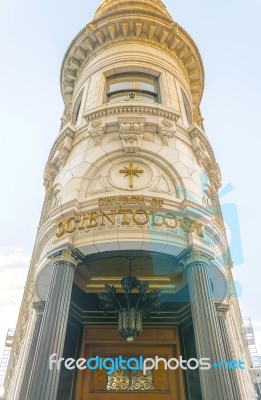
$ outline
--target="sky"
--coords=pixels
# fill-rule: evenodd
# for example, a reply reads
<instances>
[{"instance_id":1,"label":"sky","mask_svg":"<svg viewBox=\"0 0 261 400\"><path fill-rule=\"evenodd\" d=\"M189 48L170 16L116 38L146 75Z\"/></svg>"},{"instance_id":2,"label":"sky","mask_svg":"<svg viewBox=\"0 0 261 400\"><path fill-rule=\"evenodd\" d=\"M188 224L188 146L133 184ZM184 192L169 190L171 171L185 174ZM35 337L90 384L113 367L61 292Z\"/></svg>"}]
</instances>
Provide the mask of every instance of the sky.
<instances>
[{"instance_id":1,"label":"sky","mask_svg":"<svg viewBox=\"0 0 261 400\"><path fill-rule=\"evenodd\" d=\"M8 0L0 0L0 49L1 59L0 68L1 84L0 107L0 180L1 184L0 215L0 358L2 353L7 328L15 326L44 197L43 172L53 141L58 134L63 107L59 84L60 68L65 51L76 34L90 21L101 1L73 0ZM166 0L165 4L176 22L188 31L196 43L202 56L206 74L204 98L201 106L206 132L211 142L222 172L223 184L220 197L224 209L238 214L238 221L243 260L239 260L238 254L233 254L235 263L234 274L240 292L239 299L243 317L251 317L255 330L256 343L261 356L261 308L260 237L261 215L259 207L260 194L260 149L261 81L260 76L261 54L261 26L260 22L261 8L260 0ZM238 230L233 228L229 235L239 237Z\"/></svg>"}]
</instances>

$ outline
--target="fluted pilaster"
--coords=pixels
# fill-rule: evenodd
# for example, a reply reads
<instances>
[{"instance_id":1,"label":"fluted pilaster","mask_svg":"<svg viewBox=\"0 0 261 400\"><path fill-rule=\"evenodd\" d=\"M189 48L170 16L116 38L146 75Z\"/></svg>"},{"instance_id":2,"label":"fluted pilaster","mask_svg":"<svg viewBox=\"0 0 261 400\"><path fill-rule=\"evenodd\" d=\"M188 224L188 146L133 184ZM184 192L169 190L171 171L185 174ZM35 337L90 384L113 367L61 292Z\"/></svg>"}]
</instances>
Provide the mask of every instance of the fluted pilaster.
<instances>
[{"instance_id":1,"label":"fluted pilaster","mask_svg":"<svg viewBox=\"0 0 261 400\"><path fill-rule=\"evenodd\" d=\"M225 354L217 316L212 294L211 284L208 272L208 266L210 257L197 250L190 250L185 256L183 260L186 269L191 303L193 324L198 358L210 358L212 364L215 362L219 362L225 359ZM208 370L200 370L200 377L203 400L215 399L216 400L237 400L233 395L228 371L212 367Z\"/></svg>"},{"instance_id":2,"label":"fluted pilaster","mask_svg":"<svg viewBox=\"0 0 261 400\"><path fill-rule=\"evenodd\" d=\"M25 367L25 370L20 391L18 398L18 400L23 400L25 399L29 384L31 372L32 372L32 367L34 360L36 349L38 339L42 320L45 304L45 302L36 302L32 304L35 311L35 320L34 329L31 342L29 351Z\"/></svg>"},{"instance_id":3,"label":"fluted pilaster","mask_svg":"<svg viewBox=\"0 0 261 400\"><path fill-rule=\"evenodd\" d=\"M78 253L69 248L65 248L52 254L53 270L44 313L40 331L28 390L26 400L56 400L60 372L57 368L49 369L49 357L56 352L57 359L62 358L71 296L74 272L80 257Z\"/></svg>"},{"instance_id":4,"label":"fluted pilaster","mask_svg":"<svg viewBox=\"0 0 261 400\"><path fill-rule=\"evenodd\" d=\"M225 353L225 356L226 360L231 361L234 359L233 354L229 340L229 337L227 327L227 323L226 319L228 310L229 310L229 306L224 304L220 304L216 306L220 330ZM240 390L240 388L236 372L235 370L228 370L230 378L232 388L234 396L234 398L238 400L242 400L242 396Z\"/></svg>"}]
</instances>

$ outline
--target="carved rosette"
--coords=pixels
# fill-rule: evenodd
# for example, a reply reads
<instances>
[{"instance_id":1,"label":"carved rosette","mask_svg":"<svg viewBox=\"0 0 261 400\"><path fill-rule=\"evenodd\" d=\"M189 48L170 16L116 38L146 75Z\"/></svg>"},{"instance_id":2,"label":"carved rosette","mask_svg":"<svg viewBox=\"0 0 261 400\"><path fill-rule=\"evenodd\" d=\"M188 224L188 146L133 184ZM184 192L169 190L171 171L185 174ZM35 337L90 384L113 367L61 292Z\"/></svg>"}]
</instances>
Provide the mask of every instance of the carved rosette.
<instances>
[{"instance_id":1,"label":"carved rosette","mask_svg":"<svg viewBox=\"0 0 261 400\"><path fill-rule=\"evenodd\" d=\"M142 140L143 139L146 120L146 118L142 117L135 117L131 118L128 117L124 118L119 118L119 123L120 139L122 140L122 144L124 152L129 153L134 153L138 152L141 146Z\"/></svg>"},{"instance_id":2,"label":"carved rosette","mask_svg":"<svg viewBox=\"0 0 261 400\"><path fill-rule=\"evenodd\" d=\"M175 136L176 130L176 125L174 122L167 119L163 119L161 122L161 126L160 124L158 128L159 136L161 137L163 145L169 145L169 139L173 138Z\"/></svg>"}]
</instances>

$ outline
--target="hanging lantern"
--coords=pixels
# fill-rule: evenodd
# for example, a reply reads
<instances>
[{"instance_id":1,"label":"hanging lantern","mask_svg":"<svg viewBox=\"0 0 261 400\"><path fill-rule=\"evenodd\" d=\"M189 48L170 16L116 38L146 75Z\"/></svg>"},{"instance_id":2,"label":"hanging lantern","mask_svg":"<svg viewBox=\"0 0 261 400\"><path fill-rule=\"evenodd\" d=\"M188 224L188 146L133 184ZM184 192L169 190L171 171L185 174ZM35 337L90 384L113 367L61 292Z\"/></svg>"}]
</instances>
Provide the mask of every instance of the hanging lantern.
<instances>
[{"instance_id":1,"label":"hanging lantern","mask_svg":"<svg viewBox=\"0 0 261 400\"><path fill-rule=\"evenodd\" d=\"M120 335L128 341L130 342L136 339L142 333L142 323L143 319L147 319L150 317L150 313L154 311L158 311L160 306L160 292L158 289L148 293L147 292L149 288L148 282L141 282L138 278L130 276L132 271L131 264L132 259L130 259L130 274L128 277L124 277L121 281L121 285L123 289L125 297L125 303L123 306L120 302L114 286L105 285L106 292L97 294L100 301L100 307L105 313L111 310L115 310L118 315L118 330ZM139 294L132 293L133 289Z\"/></svg>"},{"instance_id":2,"label":"hanging lantern","mask_svg":"<svg viewBox=\"0 0 261 400\"><path fill-rule=\"evenodd\" d=\"M123 309L124 310L118 312L118 328L119 334L129 342L135 340L141 334L142 330L142 313L140 310L138 311L134 308L133 307L129 310Z\"/></svg>"}]
</instances>

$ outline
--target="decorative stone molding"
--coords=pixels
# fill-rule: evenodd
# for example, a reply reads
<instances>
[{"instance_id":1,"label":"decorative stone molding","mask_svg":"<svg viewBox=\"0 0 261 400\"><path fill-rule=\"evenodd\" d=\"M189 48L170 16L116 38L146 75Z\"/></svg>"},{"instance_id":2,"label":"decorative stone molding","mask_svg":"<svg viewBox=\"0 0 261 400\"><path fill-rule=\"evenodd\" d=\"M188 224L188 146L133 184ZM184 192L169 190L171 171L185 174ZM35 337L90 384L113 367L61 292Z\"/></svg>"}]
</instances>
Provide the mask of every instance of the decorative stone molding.
<instances>
[{"instance_id":1,"label":"decorative stone molding","mask_svg":"<svg viewBox=\"0 0 261 400\"><path fill-rule=\"evenodd\" d=\"M45 168L44 175L44 185L46 190L51 197L51 191L54 180L58 172L58 169L56 165L50 162L48 162Z\"/></svg>"},{"instance_id":2,"label":"decorative stone molding","mask_svg":"<svg viewBox=\"0 0 261 400\"><path fill-rule=\"evenodd\" d=\"M190 248L186 249L179 254L177 258L184 266L186 269L189 265L196 264L204 264L208 265L211 260L213 259L213 255L207 252L208 251L203 251L192 247L188 247Z\"/></svg>"},{"instance_id":3,"label":"decorative stone molding","mask_svg":"<svg viewBox=\"0 0 261 400\"><path fill-rule=\"evenodd\" d=\"M99 146L101 143L102 138L106 132L106 130L105 126L100 126L103 125L103 119L99 118L97 119L93 119L95 120L91 121L91 128L89 131L89 136L94 140L95 144L95 146Z\"/></svg>"},{"instance_id":4,"label":"decorative stone molding","mask_svg":"<svg viewBox=\"0 0 261 400\"><path fill-rule=\"evenodd\" d=\"M57 173L60 167L64 165L67 159L71 149L72 145L72 140L74 136L75 132L75 127L70 123L69 123L64 126L54 144L51 150L45 170L49 170L48 169L51 164L54 164L57 169Z\"/></svg>"},{"instance_id":5,"label":"decorative stone molding","mask_svg":"<svg viewBox=\"0 0 261 400\"><path fill-rule=\"evenodd\" d=\"M71 103L67 105L66 104L63 116L61 118L61 128L63 128L67 123L71 123L72 121L72 105ZM74 78L75 76L76 78L76 74L74 70L67 69L67 75L65 76L70 76L71 79L72 77L72 73Z\"/></svg>"},{"instance_id":6,"label":"decorative stone molding","mask_svg":"<svg viewBox=\"0 0 261 400\"><path fill-rule=\"evenodd\" d=\"M151 115L163 118L175 122L180 118L180 114L175 110L167 111L165 107L159 104L148 103L146 106L137 104L139 103L131 104L126 101L126 105L120 105L117 103L108 103L104 109L104 106L93 109L95 110L87 111L84 116L85 120L89 123L95 120L107 116L109 116L116 115L114 116L121 115L119 116L133 114L139 116L140 114L144 114Z\"/></svg>"},{"instance_id":7,"label":"decorative stone molding","mask_svg":"<svg viewBox=\"0 0 261 400\"><path fill-rule=\"evenodd\" d=\"M60 144L56 152L52 161L57 167L58 169L62 168L65 164L67 160L72 147L72 138L69 136L67 136Z\"/></svg>"},{"instance_id":8,"label":"decorative stone molding","mask_svg":"<svg viewBox=\"0 0 261 400\"><path fill-rule=\"evenodd\" d=\"M172 121L167 119L163 119L161 122L162 126L159 125L158 130L160 136L162 140L163 145L168 145L169 143L169 139L173 138L175 136L176 130L176 124Z\"/></svg>"},{"instance_id":9,"label":"decorative stone molding","mask_svg":"<svg viewBox=\"0 0 261 400\"><path fill-rule=\"evenodd\" d=\"M229 310L230 306L226 304L216 304L216 309L218 318L221 319L226 319L227 313Z\"/></svg>"},{"instance_id":10,"label":"decorative stone molding","mask_svg":"<svg viewBox=\"0 0 261 400\"><path fill-rule=\"evenodd\" d=\"M94 140L95 144L95 146L99 146L101 143L102 137L104 136L105 132L105 127L97 127L97 128L90 130L89 133L90 137Z\"/></svg>"},{"instance_id":11,"label":"decorative stone molding","mask_svg":"<svg viewBox=\"0 0 261 400\"><path fill-rule=\"evenodd\" d=\"M103 120L101 119L95 119L97 120L93 120L91 123L92 128L97 128L101 126L103 124Z\"/></svg>"},{"instance_id":12,"label":"decorative stone molding","mask_svg":"<svg viewBox=\"0 0 261 400\"><path fill-rule=\"evenodd\" d=\"M81 31L72 43L68 50L63 63L61 77L61 84L63 96L67 105L71 103L75 85L77 81L79 72L91 58L101 51L112 42L121 42L125 40L131 40L143 43L145 42L157 47L174 58L179 64L181 68L187 76L191 89L193 105L198 108L202 95L204 78L203 67L200 55L189 35L173 21L169 14L164 16L165 8L159 9L154 9L155 2L151 2L151 4L139 10L139 18L127 7L122 2L122 6L110 14L110 18L104 18L104 15L98 16ZM155 22L151 25L151 18L155 18ZM196 122L201 123L197 117ZM135 29L129 29L132 25ZM145 8L149 6L150 9Z\"/></svg>"},{"instance_id":13,"label":"decorative stone molding","mask_svg":"<svg viewBox=\"0 0 261 400\"><path fill-rule=\"evenodd\" d=\"M68 245L62 248L53 250L53 251L48 254L48 258L50 258L51 259L53 264L60 263L69 263L74 266L75 270L80 262L81 263L84 258L83 254L78 250Z\"/></svg>"},{"instance_id":14,"label":"decorative stone molding","mask_svg":"<svg viewBox=\"0 0 261 400\"><path fill-rule=\"evenodd\" d=\"M212 194L214 196L216 196L218 191L222 185L221 174L219 166L217 163L214 163L207 167L207 173L211 184Z\"/></svg>"},{"instance_id":15,"label":"decorative stone molding","mask_svg":"<svg viewBox=\"0 0 261 400\"><path fill-rule=\"evenodd\" d=\"M144 127L145 129L146 117L122 117L118 119L119 123L120 139L122 140L122 144L124 152L129 153L135 153L139 151L143 137Z\"/></svg>"},{"instance_id":16,"label":"decorative stone molding","mask_svg":"<svg viewBox=\"0 0 261 400\"><path fill-rule=\"evenodd\" d=\"M208 168L208 166L216 162L215 159L214 153L204 132L195 122L194 124L192 124L188 130L191 139L193 151L197 159L199 165L202 167Z\"/></svg>"},{"instance_id":17,"label":"decorative stone molding","mask_svg":"<svg viewBox=\"0 0 261 400\"><path fill-rule=\"evenodd\" d=\"M173 121L167 119L163 119L161 122L161 125L162 123L163 127L168 128L169 128L169 129L173 127Z\"/></svg>"},{"instance_id":18,"label":"decorative stone molding","mask_svg":"<svg viewBox=\"0 0 261 400\"><path fill-rule=\"evenodd\" d=\"M45 306L46 301L45 303L45 301L42 301L38 302L33 302L33 307L36 312L36 314L43 314Z\"/></svg>"}]
</instances>

